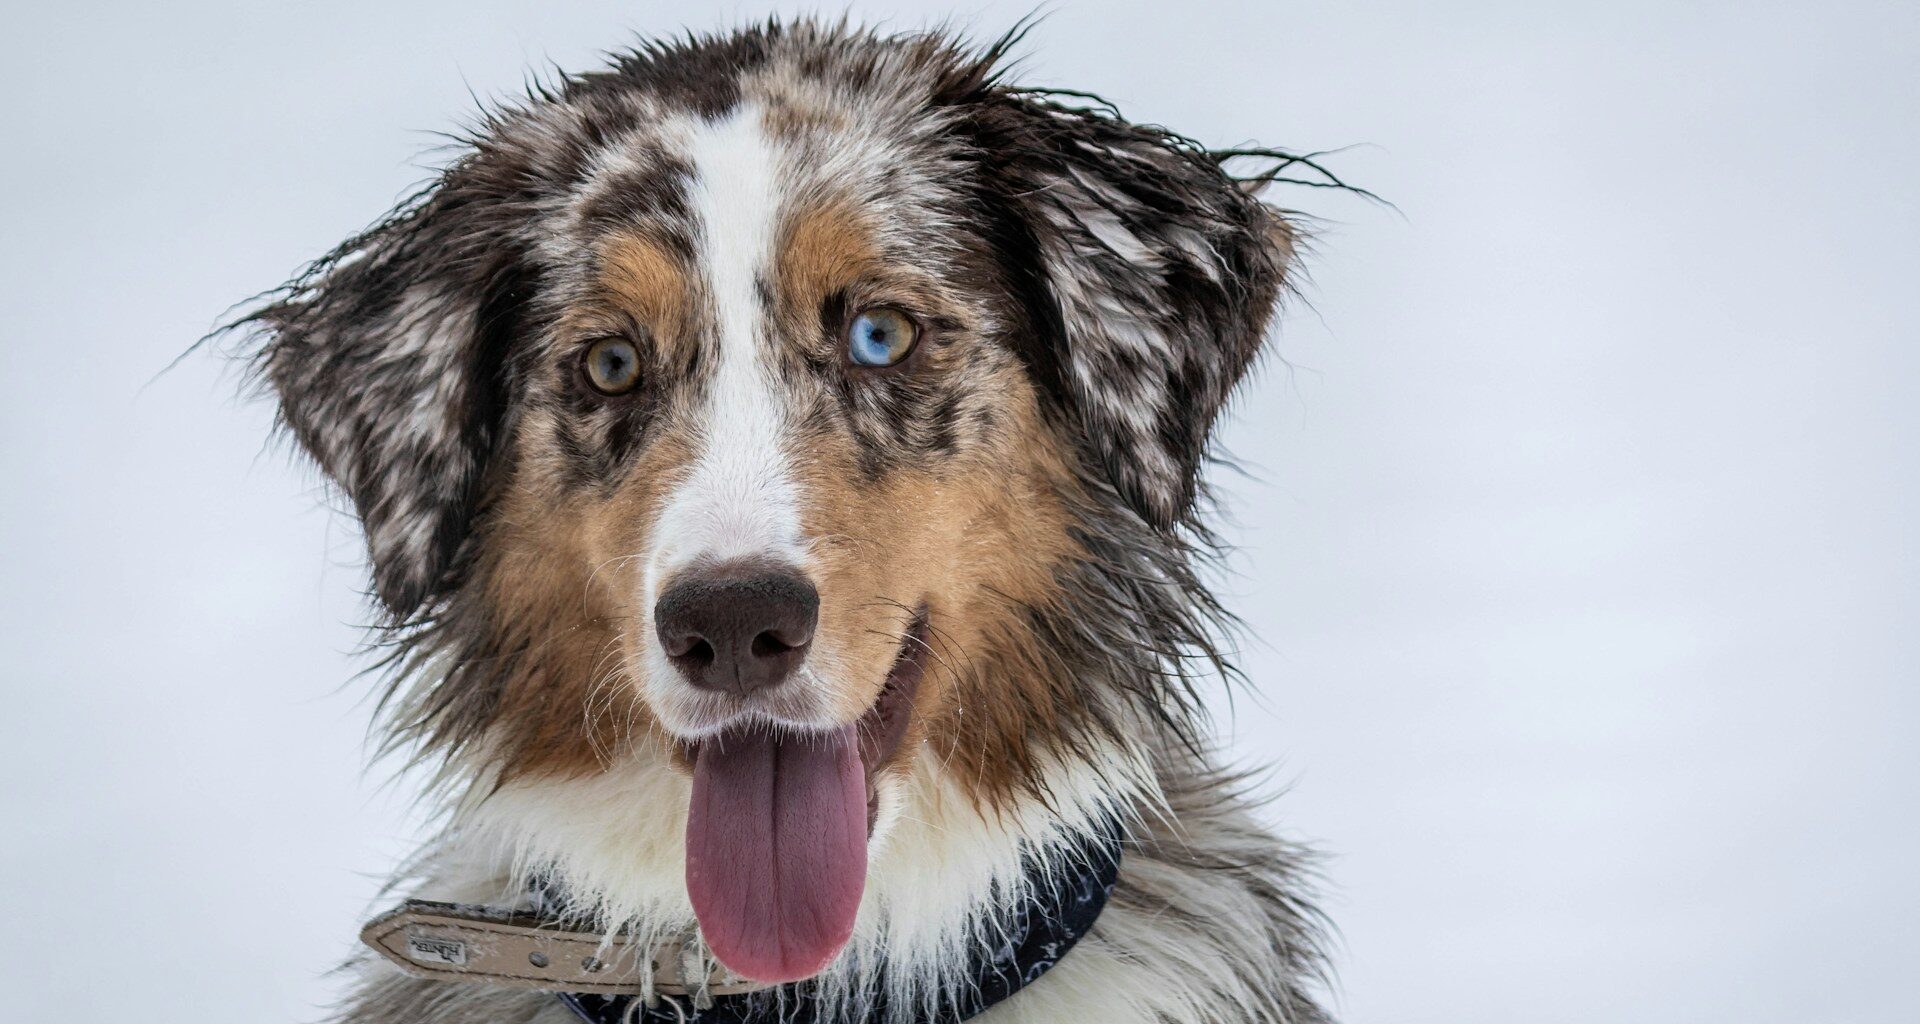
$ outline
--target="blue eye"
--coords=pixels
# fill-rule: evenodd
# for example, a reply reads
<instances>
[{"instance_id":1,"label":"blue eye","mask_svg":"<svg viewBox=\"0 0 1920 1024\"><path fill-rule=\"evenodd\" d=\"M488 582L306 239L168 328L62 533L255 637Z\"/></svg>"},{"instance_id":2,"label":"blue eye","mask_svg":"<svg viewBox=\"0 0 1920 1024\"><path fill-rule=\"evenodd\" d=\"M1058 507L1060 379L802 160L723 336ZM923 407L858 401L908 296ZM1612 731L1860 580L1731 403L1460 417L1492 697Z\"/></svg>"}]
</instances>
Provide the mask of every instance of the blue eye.
<instances>
[{"instance_id":1,"label":"blue eye","mask_svg":"<svg viewBox=\"0 0 1920 1024\"><path fill-rule=\"evenodd\" d=\"M862 311L851 321L848 332L849 358L857 365L879 367L895 365L904 359L912 350L917 339L918 330L914 321L902 311L889 307L874 307Z\"/></svg>"}]
</instances>

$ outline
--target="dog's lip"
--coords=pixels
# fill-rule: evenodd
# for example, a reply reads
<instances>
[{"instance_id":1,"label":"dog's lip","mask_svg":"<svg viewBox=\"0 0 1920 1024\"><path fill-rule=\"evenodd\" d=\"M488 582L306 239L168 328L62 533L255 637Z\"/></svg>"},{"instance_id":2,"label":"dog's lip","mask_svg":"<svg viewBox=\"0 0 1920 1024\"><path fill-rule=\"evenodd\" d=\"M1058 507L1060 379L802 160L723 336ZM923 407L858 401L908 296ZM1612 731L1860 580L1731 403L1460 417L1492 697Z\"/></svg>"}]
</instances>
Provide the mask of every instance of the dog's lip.
<instances>
[{"instance_id":1,"label":"dog's lip","mask_svg":"<svg viewBox=\"0 0 1920 1024\"><path fill-rule=\"evenodd\" d=\"M872 776L889 764L900 749L911 722L912 707L925 667L925 659L930 651L928 614L923 605L914 615L908 626L880 694L859 721L860 753L868 773L870 791Z\"/></svg>"}]
</instances>

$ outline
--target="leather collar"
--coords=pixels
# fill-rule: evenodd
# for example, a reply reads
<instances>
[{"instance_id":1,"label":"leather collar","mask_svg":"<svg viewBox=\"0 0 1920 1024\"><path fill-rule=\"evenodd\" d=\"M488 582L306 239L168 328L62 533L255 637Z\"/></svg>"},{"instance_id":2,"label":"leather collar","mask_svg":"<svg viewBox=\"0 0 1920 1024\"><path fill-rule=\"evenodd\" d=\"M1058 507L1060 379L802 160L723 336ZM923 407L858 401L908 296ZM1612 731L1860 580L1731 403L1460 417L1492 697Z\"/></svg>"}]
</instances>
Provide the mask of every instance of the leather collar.
<instances>
[{"instance_id":1,"label":"leather collar","mask_svg":"<svg viewBox=\"0 0 1920 1024\"><path fill-rule=\"evenodd\" d=\"M857 1017L846 1017L844 1006L821 1007L809 982L773 987L746 980L679 944L642 951L614 935L568 930L543 915L478 906L411 900L372 920L361 933L364 942L410 975L554 992L586 1024L829 1024L828 1012L839 1013L832 1024L887 1020L882 984ZM956 1024L1006 999L1050 969L1093 927L1117 880L1121 845L1112 831L1048 859L1049 867L1029 861L1027 895L1011 912L1000 944L971 951L967 982L917 1018L923 1024ZM652 1002L634 1006L650 990Z\"/></svg>"}]
</instances>

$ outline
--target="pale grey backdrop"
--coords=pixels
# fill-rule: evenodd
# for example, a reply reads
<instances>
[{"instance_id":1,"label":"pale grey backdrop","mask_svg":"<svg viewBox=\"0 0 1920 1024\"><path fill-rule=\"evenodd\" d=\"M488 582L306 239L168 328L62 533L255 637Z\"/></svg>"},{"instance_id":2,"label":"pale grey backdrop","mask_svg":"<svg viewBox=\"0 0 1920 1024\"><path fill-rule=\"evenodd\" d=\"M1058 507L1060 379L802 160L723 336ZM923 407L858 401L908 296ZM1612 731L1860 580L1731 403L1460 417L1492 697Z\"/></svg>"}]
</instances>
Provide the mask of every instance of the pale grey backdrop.
<instances>
[{"instance_id":1,"label":"pale grey backdrop","mask_svg":"<svg viewBox=\"0 0 1920 1024\"><path fill-rule=\"evenodd\" d=\"M1920 757L1915 754L1917 436L1920 5L1900 3L1067 3L1030 37L1032 79L1107 93L1129 112L1216 144L1351 145L1337 167L1397 203L1401 214L1328 193L1281 197L1323 217L1311 281L1225 435L1258 479L1230 484L1239 555L1232 601L1259 638L1243 659L1259 690L1229 721L1238 757L1278 763L1272 821L1326 849L1343 1015L1358 1022L1886 1022L1914 1020L1920 944ZM290 1021L317 1017L378 877L408 844L407 787L363 774L357 539L282 449L263 448L270 410L234 400L235 374L203 355L146 384L231 302L267 286L369 220L421 176L430 136L548 60L577 69L635 33L727 26L760 7L576 2L7 4L0 38L0 727L0 1016L10 1020ZM1027 11L1023 1L947 8L863 3L856 10L909 28L949 12L993 35Z\"/></svg>"}]
</instances>

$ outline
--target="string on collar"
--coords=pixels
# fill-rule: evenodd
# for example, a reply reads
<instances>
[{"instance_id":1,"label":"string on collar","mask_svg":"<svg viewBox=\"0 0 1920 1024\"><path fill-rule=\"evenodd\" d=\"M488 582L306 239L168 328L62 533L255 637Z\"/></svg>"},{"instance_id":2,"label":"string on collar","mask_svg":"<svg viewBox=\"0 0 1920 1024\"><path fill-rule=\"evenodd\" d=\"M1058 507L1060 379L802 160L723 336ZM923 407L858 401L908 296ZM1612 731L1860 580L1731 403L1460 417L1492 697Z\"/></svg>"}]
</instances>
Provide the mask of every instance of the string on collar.
<instances>
[{"instance_id":1,"label":"string on collar","mask_svg":"<svg viewBox=\"0 0 1920 1024\"><path fill-rule=\"evenodd\" d=\"M1105 906L1118 877L1121 849L1117 829L1105 829L1096 838L1072 846L1061 855L1028 862L1025 895L1007 917L1003 943L971 951L965 980L916 1021L920 1024L957 1024L1012 996L1057 964L1092 927ZM824 1005L808 981L753 992L713 995L703 999L667 996L648 1006L635 995L581 991L561 992L558 997L586 1024L855 1024L889 1019L884 983L874 987L859 1018L848 1017L845 1005Z\"/></svg>"}]
</instances>

